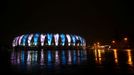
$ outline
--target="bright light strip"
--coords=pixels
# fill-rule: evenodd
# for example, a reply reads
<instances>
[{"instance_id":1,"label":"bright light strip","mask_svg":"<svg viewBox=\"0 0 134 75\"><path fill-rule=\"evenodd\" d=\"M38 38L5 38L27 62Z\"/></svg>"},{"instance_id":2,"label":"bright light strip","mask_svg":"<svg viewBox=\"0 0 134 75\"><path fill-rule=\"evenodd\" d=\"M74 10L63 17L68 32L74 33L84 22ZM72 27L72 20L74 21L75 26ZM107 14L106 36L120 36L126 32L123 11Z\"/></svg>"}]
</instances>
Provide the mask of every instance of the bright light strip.
<instances>
[{"instance_id":1,"label":"bright light strip","mask_svg":"<svg viewBox=\"0 0 134 75\"><path fill-rule=\"evenodd\" d=\"M72 45L71 44L71 38L69 34L66 35L68 42L68 46Z\"/></svg>"},{"instance_id":2,"label":"bright light strip","mask_svg":"<svg viewBox=\"0 0 134 75\"><path fill-rule=\"evenodd\" d=\"M59 34L55 34L54 37L55 41L55 45L58 46L59 38Z\"/></svg>"},{"instance_id":3,"label":"bright light strip","mask_svg":"<svg viewBox=\"0 0 134 75\"><path fill-rule=\"evenodd\" d=\"M44 43L46 35L41 34L40 36L41 46L44 46Z\"/></svg>"}]
</instances>

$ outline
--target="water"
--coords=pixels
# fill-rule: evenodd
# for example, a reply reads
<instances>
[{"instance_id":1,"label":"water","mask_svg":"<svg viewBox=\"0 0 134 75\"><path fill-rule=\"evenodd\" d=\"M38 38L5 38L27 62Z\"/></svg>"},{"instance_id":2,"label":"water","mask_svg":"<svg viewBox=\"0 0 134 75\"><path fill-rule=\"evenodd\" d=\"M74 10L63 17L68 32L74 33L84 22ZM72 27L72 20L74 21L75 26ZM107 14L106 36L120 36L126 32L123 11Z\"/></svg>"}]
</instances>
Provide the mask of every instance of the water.
<instances>
[{"instance_id":1,"label":"water","mask_svg":"<svg viewBox=\"0 0 134 75\"><path fill-rule=\"evenodd\" d=\"M52 75L59 74L63 75L74 74L112 74L134 74L134 53L133 49L120 49L122 50L116 49L109 49L111 50L103 49L98 49L92 50L94 49L80 50L63 50L65 49L59 50L47 50L43 49L37 50L25 50L20 49L16 50L11 49L7 52L1 52L1 70L2 68L1 73L7 74L6 73L14 74L19 75L17 74L26 75Z\"/></svg>"}]
</instances>

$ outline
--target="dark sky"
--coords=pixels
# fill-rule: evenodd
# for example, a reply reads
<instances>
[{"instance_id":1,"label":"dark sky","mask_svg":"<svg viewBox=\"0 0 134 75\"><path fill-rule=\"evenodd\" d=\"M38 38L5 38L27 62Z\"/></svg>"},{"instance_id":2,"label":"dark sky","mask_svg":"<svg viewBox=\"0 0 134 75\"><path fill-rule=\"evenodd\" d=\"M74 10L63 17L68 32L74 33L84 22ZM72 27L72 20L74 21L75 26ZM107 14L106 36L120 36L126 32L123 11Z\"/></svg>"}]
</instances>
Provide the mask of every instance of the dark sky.
<instances>
[{"instance_id":1,"label":"dark sky","mask_svg":"<svg viewBox=\"0 0 134 75\"><path fill-rule=\"evenodd\" d=\"M63 33L69 33L78 34L84 37L88 40L101 40L110 39L114 37L115 35L124 33L128 34L132 34L134 33L133 28L134 23L133 18L133 11L132 13L133 7L133 2L115 0L73 0L75 1L69 0L63 0L59 1L55 0L56 1L45 0L41 1L37 0L36 1L30 0L12 0L6 1L8 0L3 0L0 4L1 14L0 31L0 35L1 41L6 41L11 38L15 36L27 33L35 32L48 33L46 32L58 33L56 32Z\"/></svg>"}]
</instances>

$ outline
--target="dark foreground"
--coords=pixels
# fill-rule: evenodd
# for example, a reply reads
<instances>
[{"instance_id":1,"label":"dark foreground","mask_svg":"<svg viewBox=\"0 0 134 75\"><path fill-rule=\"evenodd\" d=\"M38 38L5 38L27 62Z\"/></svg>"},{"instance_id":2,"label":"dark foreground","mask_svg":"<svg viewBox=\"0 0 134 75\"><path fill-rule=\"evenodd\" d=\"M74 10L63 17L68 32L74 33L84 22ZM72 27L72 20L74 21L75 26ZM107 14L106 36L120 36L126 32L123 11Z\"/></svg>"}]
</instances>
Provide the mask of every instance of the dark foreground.
<instances>
[{"instance_id":1,"label":"dark foreground","mask_svg":"<svg viewBox=\"0 0 134 75\"><path fill-rule=\"evenodd\" d=\"M37 62L36 64L29 64L23 63L25 64L20 63L12 64L11 61L11 51L4 51L2 50L0 54L0 75L7 75L5 74L12 75L70 75L71 74L76 75L74 74L81 75L94 75L98 74L109 75L109 74L116 75L125 75L123 74L129 75L134 74L134 51L129 49L130 50L87 50L87 53L86 60L84 60L80 63L77 63L73 64L73 62L69 64L68 63L60 64L56 65L53 63L50 64L46 62L47 63L41 64Z\"/></svg>"}]
</instances>

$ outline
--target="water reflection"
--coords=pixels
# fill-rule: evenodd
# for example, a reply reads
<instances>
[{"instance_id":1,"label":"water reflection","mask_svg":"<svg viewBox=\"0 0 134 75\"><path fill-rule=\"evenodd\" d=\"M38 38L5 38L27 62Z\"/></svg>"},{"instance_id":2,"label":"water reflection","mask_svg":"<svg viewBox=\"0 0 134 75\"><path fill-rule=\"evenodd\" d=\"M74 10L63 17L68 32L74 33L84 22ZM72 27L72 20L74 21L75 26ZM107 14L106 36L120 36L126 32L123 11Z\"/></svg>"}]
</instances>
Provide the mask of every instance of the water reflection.
<instances>
[{"instance_id":1,"label":"water reflection","mask_svg":"<svg viewBox=\"0 0 134 75\"><path fill-rule=\"evenodd\" d=\"M26 66L31 67L31 65L36 65L45 66L45 65L53 67L51 66L54 65L73 65L82 63L82 61L86 60L86 50L48 50L44 49L38 50L26 50L22 49L24 50L13 50L11 54L11 64L16 65L18 64L23 65L28 65Z\"/></svg>"},{"instance_id":2,"label":"water reflection","mask_svg":"<svg viewBox=\"0 0 134 75\"><path fill-rule=\"evenodd\" d=\"M66 62L65 51L63 49L61 52L61 62L62 64L66 64Z\"/></svg>"},{"instance_id":3,"label":"water reflection","mask_svg":"<svg viewBox=\"0 0 134 75\"><path fill-rule=\"evenodd\" d=\"M113 49L114 55L114 61L117 65L118 64L118 60L117 49Z\"/></svg>"},{"instance_id":4,"label":"water reflection","mask_svg":"<svg viewBox=\"0 0 134 75\"><path fill-rule=\"evenodd\" d=\"M105 50L103 49L96 49L94 50L95 56L95 60L97 64L102 64L103 60L102 59L104 58L104 54Z\"/></svg>"},{"instance_id":5,"label":"water reflection","mask_svg":"<svg viewBox=\"0 0 134 75\"><path fill-rule=\"evenodd\" d=\"M45 50L41 49L41 54L40 65L44 65L44 60L45 62L44 57L44 51Z\"/></svg>"},{"instance_id":6,"label":"water reflection","mask_svg":"<svg viewBox=\"0 0 134 75\"><path fill-rule=\"evenodd\" d=\"M77 54L76 56L76 50L73 50L73 64L75 64L77 63L76 60L77 62L76 58Z\"/></svg>"},{"instance_id":7,"label":"water reflection","mask_svg":"<svg viewBox=\"0 0 134 75\"><path fill-rule=\"evenodd\" d=\"M120 50L118 49L104 50L106 49L94 49L93 52L95 57L94 60L95 58L95 63L98 64L102 64L108 62L106 61L110 61L110 63L117 64L118 65L124 63L122 62L126 62L128 65L133 66L133 53L132 55L133 50L129 49Z\"/></svg>"},{"instance_id":8,"label":"water reflection","mask_svg":"<svg viewBox=\"0 0 134 75\"><path fill-rule=\"evenodd\" d=\"M71 62L72 59L71 56L72 58L71 54L71 50L68 50L68 64L71 64L72 60Z\"/></svg>"},{"instance_id":9,"label":"water reflection","mask_svg":"<svg viewBox=\"0 0 134 75\"><path fill-rule=\"evenodd\" d=\"M28 50L22 49L24 50L19 49L21 50L13 50L11 54L11 64L14 65L20 66L20 68L23 67L19 65L23 65L27 69L31 71L33 68L33 67L37 68L37 65L39 69L40 67L44 69L45 68L49 68L53 69L54 68L59 69L60 67L60 70L63 69L63 66L68 66L82 64L87 64L85 65L89 68L86 69L94 68L94 66L96 71L96 67L102 70L107 70L107 68L113 71L130 71L134 72L134 68L133 64L134 58L134 51L131 49L104 49L80 50L63 50L65 49L59 50L48 50L44 49L36 50ZM91 64L96 64L94 65L89 65Z\"/></svg>"},{"instance_id":10,"label":"water reflection","mask_svg":"<svg viewBox=\"0 0 134 75\"><path fill-rule=\"evenodd\" d=\"M131 66L133 66L132 56L131 51L130 49L125 50L127 51L128 60L127 63Z\"/></svg>"},{"instance_id":11,"label":"water reflection","mask_svg":"<svg viewBox=\"0 0 134 75\"><path fill-rule=\"evenodd\" d=\"M56 65L60 64L60 62L59 53L57 49L55 52L55 63Z\"/></svg>"}]
</instances>

